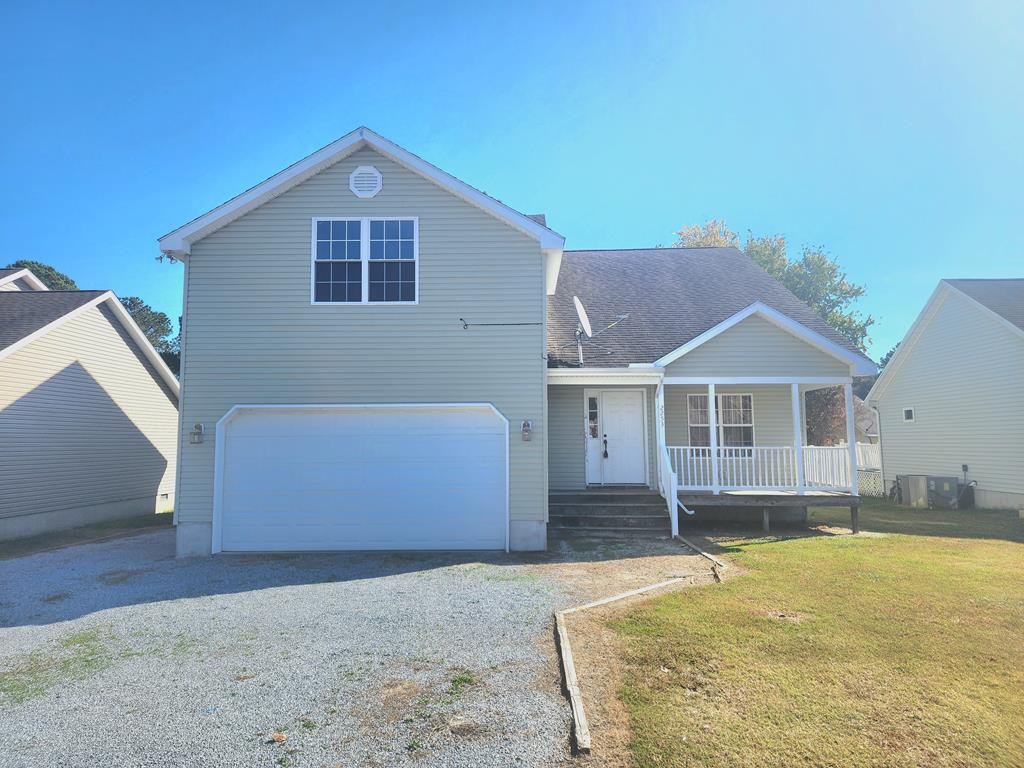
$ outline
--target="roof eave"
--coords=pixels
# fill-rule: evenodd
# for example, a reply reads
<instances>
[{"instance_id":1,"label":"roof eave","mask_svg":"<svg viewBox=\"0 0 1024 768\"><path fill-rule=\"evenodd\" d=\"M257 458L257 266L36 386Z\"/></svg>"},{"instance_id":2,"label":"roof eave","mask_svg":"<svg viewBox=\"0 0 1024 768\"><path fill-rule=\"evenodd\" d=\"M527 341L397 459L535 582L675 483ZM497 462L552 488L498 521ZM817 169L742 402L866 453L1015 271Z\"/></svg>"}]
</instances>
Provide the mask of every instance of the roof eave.
<instances>
[{"instance_id":1,"label":"roof eave","mask_svg":"<svg viewBox=\"0 0 1024 768\"><path fill-rule=\"evenodd\" d=\"M544 251L561 251L564 247L564 237L413 154L365 127L361 127L286 168L257 185L159 239L159 246L162 253L182 262L187 259L194 243L351 154L366 145L394 161L537 240Z\"/></svg>"}]
</instances>

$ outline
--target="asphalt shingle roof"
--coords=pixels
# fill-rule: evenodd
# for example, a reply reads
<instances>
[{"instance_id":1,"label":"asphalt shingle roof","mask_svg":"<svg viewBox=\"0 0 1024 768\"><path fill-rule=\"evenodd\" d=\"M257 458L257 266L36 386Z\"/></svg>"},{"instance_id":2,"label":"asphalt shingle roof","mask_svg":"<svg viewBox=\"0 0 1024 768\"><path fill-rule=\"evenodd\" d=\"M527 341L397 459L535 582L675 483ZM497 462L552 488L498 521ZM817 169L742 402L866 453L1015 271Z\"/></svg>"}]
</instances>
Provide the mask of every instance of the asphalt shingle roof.
<instances>
[{"instance_id":1,"label":"asphalt shingle roof","mask_svg":"<svg viewBox=\"0 0 1024 768\"><path fill-rule=\"evenodd\" d=\"M20 269L13 269L5 268L0 270L0 278L6 277L21 271Z\"/></svg>"},{"instance_id":2,"label":"asphalt shingle roof","mask_svg":"<svg viewBox=\"0 0 1024 768\"><path fill-rule=\"evenodd\" d=\"M1024 330L1024 279L950 279L945 281L981 304L999 315L1020 329Z\"/></svg>"},{"instance_id":3,"label":"asphalt shingle roof","mask_svg":"<svg viewBox=\"0 0 1024 768\"><path fill-rule=\"evenodd\" d=\"M548 367L579 367L574 334L577 318L571 297L577 294L587 311L596 337L584 344L584 361L587 366L622 367L632 363L651 363L752 304L759 301L860 355L854 346L775 279L735 248L659 248L627 250L564 251L555 295L548 297ZM627 313L629 317L607 330L602 330Z\"/></svg>"},{"instance_id":4,"label":"asphalt shingle roof","mask_svg":"<svg viewBox=\"0 0 1024 768\"><path fill-rule=\"evenodd\" d=\"M77 308L106 293L106 291L0 291L0 349L4 349Z\"/></svg>"}]
</instances>

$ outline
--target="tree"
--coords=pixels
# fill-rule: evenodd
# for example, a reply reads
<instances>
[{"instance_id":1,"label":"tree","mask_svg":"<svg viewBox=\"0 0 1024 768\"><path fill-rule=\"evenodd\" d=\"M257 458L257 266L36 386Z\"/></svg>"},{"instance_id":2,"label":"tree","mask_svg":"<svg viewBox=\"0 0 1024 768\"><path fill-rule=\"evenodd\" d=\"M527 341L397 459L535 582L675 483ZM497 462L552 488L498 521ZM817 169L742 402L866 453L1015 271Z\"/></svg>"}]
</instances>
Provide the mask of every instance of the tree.
<instances>
[{"instance_id":1,"label":"tree","mask_svg":"<svg viewBox=\"0 0 1024 768\"><path fill-rule=\"evenodd\" d=\"M19 260L10 264L5 268L12 269L21 269L26 268L32 271L50 290L61 291L78 290L77 284L72 278L49 265L33 260Z\"/></svg>"},{"instance_id":2,"label":"tree","mask_svg":"<svg viewBox=\"0 0 1024 768\"><path fill-rule=\"evenodd\" d=\"M865 287L851 282L836 260L822 247L803 247L799 259L790 260L787 241L784 235L755 236L749 232L742 249L747 256L807 304L832 327L863 352L866 348L869 330L875 319L869 315L865 316L852 308L852 304L865 295ZM806 393L807 437L809 444L830 444L845 437L845 400L841 388L830 387ZM739 247L739 237L721 220L713 219L702 225L691 225L678 229L676 247Z\"/></svg>"},{"instance_id":3,"label":"tree","mask_svg":"<svg viewBox=\"0 0 1024 768\"><path fill-rule=\"evenodd\" d=\"M735 232L731 231L723 220L712 219L702 225L691 225L683 227L675 233L677 237L676 247L739 247L739 239Z\"/></svg>"},{"instance_id":4,"label":"tree","mask_svg":"<svg viewBox=\"0 0 1024 768\"><path fill-rule=\"evenodd\" d=\"M896 352L901 342L897 342L892 348L881 357L878 364L880 369L884 369L885 366L889 363Z\"/></svg>"},{"instance_id":5,"label":"tree","mask_svg":"<svg viewBox=\"0 0 1024 768\"><path fill-rule=\"evenodd\" d=\"M756 237L750 232L742 249L744 253L807 304L834 328L861 350L865 351L870 327L874 322L874 317L862 315L850 306L865 294L865 287L850 282L836 260L820 247L803 247L799 260L790 260L786 238L782 234ZM676 247L739 247L739 237L721 220L713 219L702 225L691 225L676 231Z\"/></svg>"},{"instance_id":6,"label":"tree","mask_svg":"<svg viewBox=\"0 0 1024 768\"><path fill-rule=\"evenodd\" d=\"M172 325L170 319L165 313L155 310L138 297L130 296L119 299L121 303L157 351L172 351L172 345L175 340L168 338L172 331Z\"/></svg>"},{"instance_id":7,"label":"tree","mask_svg":"<svg viewBox=\"0 0 1024 768\"><path fill-rule=\"evenodd\" d=\"M165 349L158 350L161 357L175 375L178 376L180 372L180 329L177 335L167 341Z\"/></svg>"}]
</instances>

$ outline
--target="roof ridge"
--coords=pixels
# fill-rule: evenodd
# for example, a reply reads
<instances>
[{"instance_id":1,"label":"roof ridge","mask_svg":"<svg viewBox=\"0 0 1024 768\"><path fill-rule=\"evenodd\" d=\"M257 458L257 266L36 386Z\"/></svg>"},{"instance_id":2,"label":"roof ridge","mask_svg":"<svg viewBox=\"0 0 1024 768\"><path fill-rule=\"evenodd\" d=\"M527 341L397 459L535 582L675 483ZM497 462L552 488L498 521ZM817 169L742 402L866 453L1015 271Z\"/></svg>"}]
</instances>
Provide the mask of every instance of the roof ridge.
<instances>
[{"instance_id":1,"label":"roof ridge","mask_svg":"<svg viewBox=\"0 0 1024 768\"><path fill-rule=\"evenodd\" d=\"M734 250L742 254L738 247L734 246L654 246L650 247L628 248L585 248L565 249L563 253L596 252L613 252L636 251L667 251L690 250Z\"/></svg>"},{"instance_id":2,"label":"roof ridge","mask_svg":"<svg viewBox=\"0 0 1024 768\"><path fill-rule=\"evenodd\" d=\"M1024 277L1014 277L1012 278L943 278L943 282L1024 282Z\"/></svg>"}]
</instances>

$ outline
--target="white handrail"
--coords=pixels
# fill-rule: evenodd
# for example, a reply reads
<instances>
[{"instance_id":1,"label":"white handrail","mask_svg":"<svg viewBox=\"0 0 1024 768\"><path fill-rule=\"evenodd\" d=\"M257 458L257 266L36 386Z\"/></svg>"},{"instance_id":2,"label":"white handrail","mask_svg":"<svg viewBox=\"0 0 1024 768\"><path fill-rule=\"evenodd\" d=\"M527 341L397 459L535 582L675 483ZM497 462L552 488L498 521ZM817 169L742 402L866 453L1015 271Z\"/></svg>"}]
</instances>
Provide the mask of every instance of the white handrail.
<instances>
[{"instance_id":1,"label":"white handrail","mask_svg":"<svg viewBox=\"0 0 1024 768\"><path fill-rule=\"evenodd\" d=\"M671 523L672 537L678 535L678 480L677 475L672 466L667 449L663 447L659 454L660 470L659 477L660 490L666 501Z\"/></svg>"}]
</instances>

